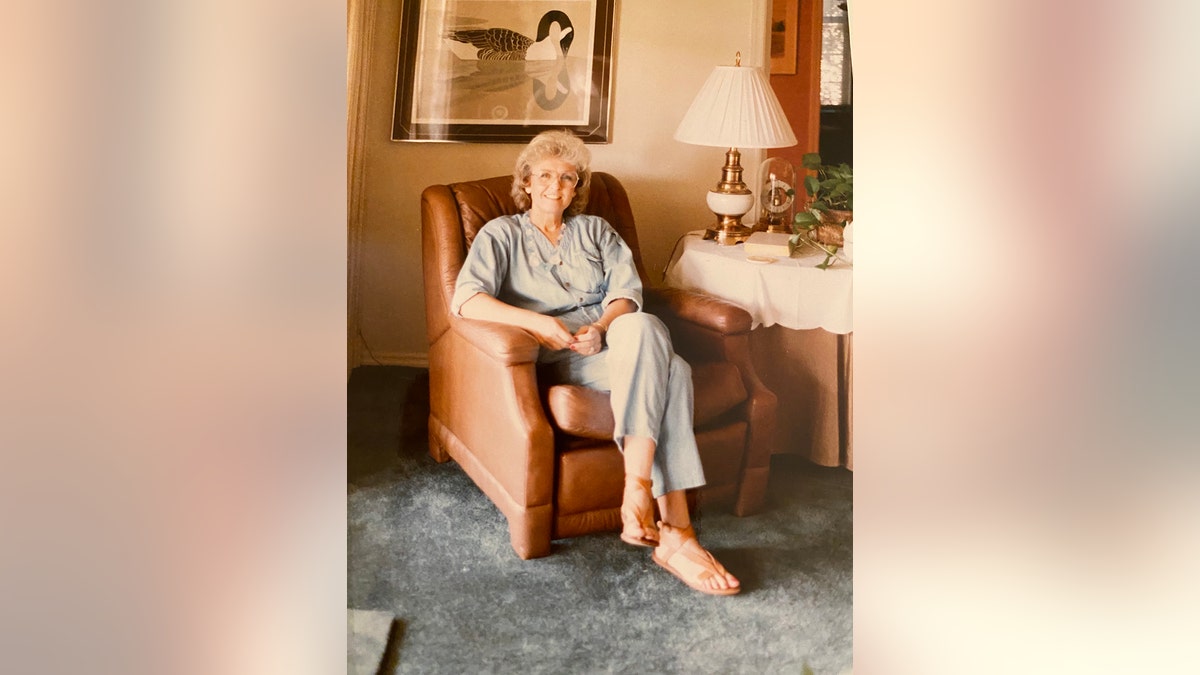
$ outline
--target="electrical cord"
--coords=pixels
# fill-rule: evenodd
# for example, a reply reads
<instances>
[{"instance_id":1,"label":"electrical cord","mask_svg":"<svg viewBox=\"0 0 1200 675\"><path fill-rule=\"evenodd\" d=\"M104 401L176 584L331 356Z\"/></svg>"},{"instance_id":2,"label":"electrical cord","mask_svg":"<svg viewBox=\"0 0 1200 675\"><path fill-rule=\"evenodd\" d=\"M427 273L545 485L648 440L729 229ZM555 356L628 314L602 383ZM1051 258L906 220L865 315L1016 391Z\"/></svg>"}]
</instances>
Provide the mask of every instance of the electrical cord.
<instances>
[{"instance_id":1,"label":"electrical cord","mask_svg":"<svg viewBox=\"0 0 1200 675\"><path fill-rule=\"evenodd\" d=\"M372 361L374 361L375 365L384 365L374 354L364 336L360 325L356 323L355 330L361 344L366 350Z\"/></svg>"},{"instance_id":2,"label":"electrical cord","mask_svg":"<svg viewBox=\"0 0 1200 675\"><path fill-rule=\"evenodd\" d=\"M663 271L661 281L665 283L668 272L674 262L681 243L686 237L693 236L701 236L704 232L701 230L687 232L680 236L675 243L668 259L668 262Z\"/></svg>"}]
</instances>

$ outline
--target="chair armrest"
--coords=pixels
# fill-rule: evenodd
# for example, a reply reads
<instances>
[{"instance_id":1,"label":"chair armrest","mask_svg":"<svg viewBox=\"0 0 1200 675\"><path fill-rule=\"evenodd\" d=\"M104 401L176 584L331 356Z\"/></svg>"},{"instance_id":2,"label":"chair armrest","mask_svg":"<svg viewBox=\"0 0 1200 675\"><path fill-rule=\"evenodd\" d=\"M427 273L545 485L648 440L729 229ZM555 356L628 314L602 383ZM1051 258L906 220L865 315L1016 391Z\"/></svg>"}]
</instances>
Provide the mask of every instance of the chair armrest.
<instances>
[{"instance_id":1,"label":"chair armrest","mask_svg":"<svg viewBox=\"0 0 1200 675\"><path fill-rule=\"evenodd\" d=\"M699 292L667 287L646 288L644 294L647 311L660 315L665 313L724 335L748 333L752 326L752 318L746 310L734 304L719 298Z\"/></svg>"},{"instance_id":2,"label":"chair armrest","mask_svg":"<svg viewBox=\"0 0 1200 675\"><path fill-rule=\"evenodd\" d=\"M536 338L526 330L511 325L483 320L454 317L451 321L451 328L469 343L500 364L511 365L536 362L540 346Z\"/></svg>"},{"instance_id":3,"label":"chair armrest","mask_svg":"<svg viewBox=\"0 0 1200 675\"><path fill-rule=\"evenodd\" d=\"M448 328L430 348L430 432L506 515L551 503L554 473L553 432L544 412L537 380L536 363L539 345L535 338L525 330L506 324L451 316Z\"/></svg>"}]
</instances>

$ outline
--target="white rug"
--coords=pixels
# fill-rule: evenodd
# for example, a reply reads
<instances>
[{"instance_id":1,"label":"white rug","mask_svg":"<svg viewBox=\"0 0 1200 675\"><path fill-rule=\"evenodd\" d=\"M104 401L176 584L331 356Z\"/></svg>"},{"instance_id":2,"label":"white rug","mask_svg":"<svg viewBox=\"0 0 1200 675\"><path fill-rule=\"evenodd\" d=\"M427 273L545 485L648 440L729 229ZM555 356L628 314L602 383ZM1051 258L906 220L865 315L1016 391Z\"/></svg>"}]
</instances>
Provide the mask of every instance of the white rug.
<instances>
[{"instance_id":1,"label":"white rug","mask_svg":"<svg viewBox=\"0 0 1200 675\"><path fill-rule=\"evenodd\" d=\"M388 648L388 642L394 620L394 614L382 611L348 609L347 640L348 666L348 675L378 675Z\"/></svg>"}]
</instances>

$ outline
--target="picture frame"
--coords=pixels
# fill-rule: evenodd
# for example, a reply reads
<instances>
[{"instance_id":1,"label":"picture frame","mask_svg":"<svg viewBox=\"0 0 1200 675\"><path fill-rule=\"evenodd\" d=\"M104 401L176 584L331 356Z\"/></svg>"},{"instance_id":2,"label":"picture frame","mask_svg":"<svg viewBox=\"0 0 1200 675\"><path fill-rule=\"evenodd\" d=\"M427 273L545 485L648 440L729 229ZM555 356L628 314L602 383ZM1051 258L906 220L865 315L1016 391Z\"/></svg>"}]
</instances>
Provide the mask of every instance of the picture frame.
<instances>
[{"instance_id":1,"label":"picture frame","mask_svg":"<svg viewBox=\"0 0 1200 675\"><path fill-rule=\"evenodd\" d=\"M797 42L799 14L799 0L773 0L770 37L770 75L795 75L797 71L797 59L798 55Z\"/></svg>"},{"instance_id":2,"label":"picture frame","mask_svg":"<svg viewBox=\"0 0 1200 675\"><path fill-rule=\"evenodd\" d=\"M610 137L613 21L615 0L402 0L396 87L393 110L392 141L495 143L525 143L546 129L568 129L587 143L608 143Z\"/></svg>"}]
</instances>

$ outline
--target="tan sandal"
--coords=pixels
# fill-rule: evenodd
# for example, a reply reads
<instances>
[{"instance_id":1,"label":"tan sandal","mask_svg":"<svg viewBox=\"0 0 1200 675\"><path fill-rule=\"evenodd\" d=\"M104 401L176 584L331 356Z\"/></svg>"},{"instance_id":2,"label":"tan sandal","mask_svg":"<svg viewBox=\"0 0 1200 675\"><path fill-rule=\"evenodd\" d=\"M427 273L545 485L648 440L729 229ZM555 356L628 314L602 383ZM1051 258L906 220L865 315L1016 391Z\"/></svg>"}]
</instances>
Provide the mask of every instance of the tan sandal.
<instances>
[{"instance_id":1,"label":"tan sandal","mask_svg":"<svg viewBox=\"0 0 1200 675\"><path fill-rule=\"evenodd\" d=\"M654 503L651 490L652 484L651 480L626 474L624 498L620 510L623 528L620 538L627 543L638 546L655 547L659 545L659 532L654 519Z\"/></svg>"},{"instance_id":2,"label":"tan sandal","mask_svg":"<svg viewBox=\"0 0 1200 675\"><path fill-rule=\"evenodd\" d=\"M741 591L741 586L726 588L711 588L705 585L706 581L715 576L727 574L725 568L707 551L699 543L692 527L677 528L659 521L658 525L663 538L667 540L660 548L674 544L674 548L664 556L660 556L657 549L652 556L654 561L693 589L706 594L724 596L736 594Z\"/></svg>"}]
</instances>

